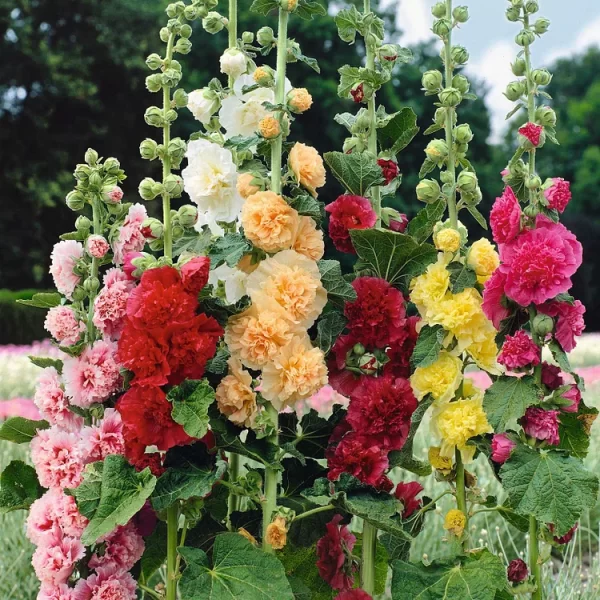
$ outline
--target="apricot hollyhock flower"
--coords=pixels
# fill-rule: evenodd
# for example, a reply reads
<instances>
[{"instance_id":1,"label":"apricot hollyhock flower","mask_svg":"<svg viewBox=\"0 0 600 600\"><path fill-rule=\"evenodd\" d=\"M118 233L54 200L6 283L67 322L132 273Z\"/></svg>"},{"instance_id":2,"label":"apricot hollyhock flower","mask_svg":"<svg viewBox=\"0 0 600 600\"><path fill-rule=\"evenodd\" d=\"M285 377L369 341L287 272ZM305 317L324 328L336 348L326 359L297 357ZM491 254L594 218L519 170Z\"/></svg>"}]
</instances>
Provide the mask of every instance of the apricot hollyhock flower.
<instances>
[{"instance_id":1,"label":"apricot hollyhock flower","mask_svg":"<svg viewBox=\"0 0 600 600\"><path fill-rule=\"evenodd\" d=\"M255 177L252 173L246 172L238 175L236 187L238 192L242 198L246 199L250 196L256 193L260 190L259 186L255 185L252 183Z\"/></svg>"},{"instance_id":2,"label":"apricot hollyhock flower","mask_svg":"<svg viewBox=\"0 0 600 600\"><path fill-rule=\"evenodd\" d=\"M325 168L321 157L315 148L297 142L290 151L288 158L290 167L298 183L309 191L314 196L316 196L316 189L324 186L326 178Z\"/></svg>"},{"instance_id":3,"label":"apricot hollyhock flower","mask_svg":"<svg viewBox=\"0 0 600 600\"><path fill-rule=\"evenodd\" d=\"M287 542L287 534L286 521L282 516L278 516L267 526L266 535L266 541L274 550L280 550L284 548Z\"/></svg>"},{"instance_id":4,"label":"apricot hollyhock flower","mask_svg":"<svg viewBox=\"0 0 600 600\"><path fill-rule=\"evenodd\" d=\"M291 248L298 253L307 257L314 261L318 261L323 257L325 249L323 236L323 232L317 229L315 222L311 217L305 216L300 216L294 238Z\"/></svg>"},{"instance_id":5,"label":"apricot hollyhock flower","mask_svg":"<svg viewBox=\"0 0 600 600\"><path fill-rule=\"evenodd\" d=\"M311 95L306 88L293 88L288 94L287 99L289 108L296 113L302 113L308 110L312 106L313 100Z\"/></svg>"},{"instance_id":6,"label":"apricot hollyhock flower","mask_svg":"<svg viewBox=\"0 0 600 600\"><path fill-rule=\"evenodd\" d=\"M216 398L219 411L224 415L235 425L250 427L257 410L256 395L252 387L252 378L250 374L242 368L240 361L232 355L228 361L229 371L228 375L223 378L216 389Z\"/></svg>"},{"instance_id":7,"label":"apricot hollyhock flower","mask_svg":"<svg viewBox=\"0 0 600 600\"><path fill-rule=\"evenodd\" d=\"M436 361L427 367L417 367L410 379L411 385L415 395L421 401L426 395L431 394L436 402L447 402L452 399L462 380L462 362L460 358L446 351L442 351Z\"/></svg>"}]
</instances>

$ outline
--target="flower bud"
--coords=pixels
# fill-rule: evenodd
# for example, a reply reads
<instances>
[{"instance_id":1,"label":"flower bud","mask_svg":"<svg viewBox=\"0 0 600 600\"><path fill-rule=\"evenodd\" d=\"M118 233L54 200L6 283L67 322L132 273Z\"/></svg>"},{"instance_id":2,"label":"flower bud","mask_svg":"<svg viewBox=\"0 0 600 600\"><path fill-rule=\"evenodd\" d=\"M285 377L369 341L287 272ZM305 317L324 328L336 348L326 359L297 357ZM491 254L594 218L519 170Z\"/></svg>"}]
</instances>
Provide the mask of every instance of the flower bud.
<instances>
[{"instance_id":1,"label":"flower bud","mask_svg":"<svg viewBox=\"0 0 600 600\"><path fill-rule=\"evenodd\" d=\"M466 143L457 143L456 146L456 150L458 155L463 155L464 157L468 151L468 144Z\"/></svg>"},{"instance_id":2,"label":"flower bud","mask_svg":"<svg viewBox=\"0 0 600 600\"><path fill-rule=\"evenodd\" d=\"M452 29L452 22L444 18L441 18L435 21L432 29L433 33L441 38L445 38L449 33Z\"/></svg>"},{"instance_id":3,"label":"flower bud","mask_svg":"<svg viewBox=\"0 0 600 600\"><path fill-rule=\"evenodd\" d=\"M359 357L358 363L358 367L360 371L364 374L369 375L374 375L377 373L379 366L379 362L373 354L369 353L366 353Z\"/></svg>"},{"instance_id":4,"label":"flower bud","mask_svg":"<svg viewBox=\"0 0 600 600\"><path fill-rule=\"evenodd\" d=\"M164 119L167 122L171 123L177 119L177 111L171 109L166 112Z\"/></svg>"},{"instance_id":5,"label":"flower bud","mask_svg":"<svg viewBox=\"0 0 600 600\"><path fill-rule=\"evenodd\" d=\"M186 5L182 1L169 4L166 9L166 13L169 18L174 18L182 14Z\"/></svg>"},{"instance_id":6,"label":"flower bud","mask_svg":"<svg viewBox=\"0 0 600 600\"><path fill-rule=\"evenodd\" d=\"M527 29L523 29L516 35L515 42L520 46L525 47L531 45L535 40L535 34L531 30Z\"/></svg>"},{"instance_id":7,"label":"flower bud","mask_svg":"<svg viewBox=\"0 0 600 600\"><path fill-rule=\"evenodd\" d=\"M432 7L431 11L434 17L439 18L445 17L446 15L446 6L444 2L438 2Z\"/></svg>"},{"instance_id":8,"label":"flower bud","mask_svg":"<svg viewBox=\"0 0 600 600\"><path fill-rule=\"evenodd\" d=\"M438 97L442 106L447 107L454 107L458 105L462 100L462 95L458 89L450 87L445 89L441 91Z\"/></svg>"},{"instance_id":9,"label":"flower bud","mask_svg":"<svg viewBox=\"0 0 600 600\"><path fill-rule=\"evenodd\" d=\"M397 46L390 44L384 44L378 49L379 58L386 61L390 62L394 62L398 57L398 53Z\"/></svg>"},{"instance_id":10,"label":"flower bud","mask_svg":"<svg viewBox=\"0 0 600 600\"><path fill-rule=\"evenodd\" d=\"M186 38L190 38L192 34L192 27L188 24L183 24L181 27L180 33L181 37Z\"/></svg>"},{"instance_id":11,"label":"flower bud","mask_svg":"<svg viewBox=\"0 0 600 600\"><path fill-rule=\"evenodd\" d=\"M186 142L180 138L177 137L172 139L169 143L168 148L168 154L171 160L171 164L173 168L178 169L185 155L187 147Z\"/></svg>"},{"instance_id":12,"label":"flower bud","mask_svg":"<svg viewBox=\"0 0 600 600\"><path fill-rule=\"evenodd\" d=\"M180 197L182 193L184 188L183 179L179 176L175 174L169 174L164 180L163 185L164 189L172 198L176 198Z\"/></svg>"},{"instance_id":13,"label":"flower bud","mask_svg":"<svg viewBox=\"0 0 600 600\"><path fill-rule=\"evenodd\" d=\"M469 59L469 54L465 47L458 45L451 47L451 56L452 62L456 65L463 65L467 63Z\"/></svg>"},{"instance_id":14,"label":"flower bud","mask_svg":"<svg viewBox=\"0 0 600 600\"><path fill-rule=\"evenodd\" d=\"M155 106L150 106L145 112L144 117L145 121L148 125L160 128L164 126L165 122L163 111L159 107Z\"/></svg>"},{"instance_id":15,"label":"flower bud","mask_svg":"<svg viewBox=\"0 0 600 600\"><path fill-rule=\"evenodd\" d=\"M533 14L537 12L538 12L539 8L538 2L535 0L528 0L525 4L525 12L528 14Z\"/></svg>"},{"instance_id":16,"label":"flower bud","mask_svg":"<svg viewBox=\"0 0 600 600\"><path fill-rule=\"evenodd\" d=\"M181 88L174 91L173 98L173 102L177 108L183 108L187 106L188 102L188 96L186 92Z\"/></svg>"},{"instance_id":17,"label":"flower bud","mask_svg":"<svg viewBox=\"0 0 600 600\"><path fill-rule=\"evenodd\" d=\"M555 111L551 107L545 106L541 106L537 108L535 115L535 122L545 127L555 127L557 121L557 117Z\"/></svg>"},{"instance_id":18,"label":"flower bud","mask_svg":"<svg viewBox=\"0 0 600 600\"><path fill-rule=\"evenodd\" d=\"M252 44L254 41L254 33L250 31L244 31L241 36L242 42L245 44Z\"/></svg>"},{"instance_id":19,"label":"flower bud","mask_svg":"<svg viewBox=\"0 0 600 600\"><path fill-rule=\"evenodd\" d=\"M287 43L286 60L287 63L293 63L297 62L298 58L297 57L300 52L300 45L293 40L288 39Z\"/></svg>"},{"instance_id":20,"label":"flower bud","mask_svg":"<svg viewBox=\"0 0 600 600\"><path fill-rule=\"evenodd\" d=\"M172 228L172 236L173 240L176 240L182 238L185 233L184 228L179 225L175 224Z\"/></svg>"},{"instance_id":21,"label":"flower bud","mask_svg":"<svg viewBox=\"0 0 600 600\"><path fill-rule=\"evenodd\" d=\"M434 244L437 250L445 252L457 252L461 245L461 234L455 229L448 227L443 227L435 231L433 237Z\"/></svg>"},{"instance_id":22,"label":"flower bud","mask_svg":"<svg viewBox=\"0 0 600 600\"><path fill-rule=\"evenodd\" d=\"M88 277L84 282L83 287L86 292L91 293L95 293L99 289L100 285L99 279L96 277Z\"/></svg>"},{"instance_id":23,"label":"flower bud","mask_svg":"<svg viewBox=\"0 0 600 600\"><path fill-rule=\"evenodd\" d=\"M154 160L158 157L157 150L158 146L157 142L147 137L140 145L140 155L142 159L149 160Z\"/></svg>"},{"instance_id":24,"label":"flower bud","mask_svg":"<svg viewBox=\"0 0 600 600\"><path fill-rule=\"evenodd\" d=\"M539 35L546 33L548 31L550 24L550 20L546 18L542 17L535 21L533 27L535 32Z\"/></svg>"},{"instance_id":25,"label":"flower bud","mask_svg":"<svg viewBox=\"0 0 600 600\"><path fill-rule=\"evenodd\" d=\"M151 178L147 177L142 180L139 185L138 190L140 197L144 200L148 201L152 200L162 192L162 184L155 181Z\"/></svg>"},{"instance_id":26,"label":"flower bud","mask_svg":"<svg viewBox=\"0 0 600 600\"><path fill-rule=\"evenodd\" d=\"M203 28L210 34L215 34L219 32L223 29L225 24L224 19L218 12L211 11L203 18L202 23Z\"/></svg>"},{"instance_id":27,"label":"flower bud","mask_svg":"<svg viewBox=\"0 0 600 600\"><path fill-rule=\"evenodd\" d=\"M526 86L526 82L522 80L517 80L509 83L506 88L504 94L508 100L512 101L516 101L524 95L527 91Z\"/></svg>"},{"instance_id":28,"label":"flower bud","mask_svg":"<svg viewBox=\"0 0 600 600\"><path fill-rule=\"evenodd\" d=\"M282 9L289 12L292 12L296 10L298 4L298 0L279 0L279 3Z\"/></svg>"},{"instance_id":29,"label":"flower bud","mask_svg":"<svg viewBox=\"0 0 600 600\"><path fill-rule=\"evenodd\" d=\"M539 176L535 175L535 176L528 177L525 181L525 186L529 189L531 190L535 190L541 187L542 183L541 179Z\"/></svg>"},{"instance_id":30,"label":"flower bud","mask_svg":"<svg viewBox=\"0 0 600 600\"><path fill-rule=\"evenodd\" d=\"M429 70L424 73L422 77L422 85L424 90L431 92L435 92L439 91L442 86L443 82L443 76L441 72L437 70Z\"/></svg>"},{"instance_id":31,"label":"flower bud","mask_svg":"<svg viewBox=\"0 0 600 600\"><path fill-rule=\"evenodd\" d=\"M163 61L161 57L155 53L151 53L146 59L146 65L152 70L157 70L163 65Z\"/></svg>"},{"instance_id":32,"label":"flower bud","mask_svg":"<svg viewBox=\"0 0 600 600\"><path fill-rule=\"evenodd\" d=\"M170 35L169 29L166 27L162 27L159 32L159 35L160 39L163 43L167 43L169 39Z\"/></svg>"},{"instance_id":33,"label":"flower bud","mask_svg":"<svg viewBox=\"0 0 600 600\"><path fill-rule=\"evenodd\" d=\"M181 71L179 71L173 68L167 68L160 76L162 85L164 85L172 88L178 85L182 75Z\"/></svg>"},{"instance_id":34,"label":"flower bud","mask_svg":"<svg viewBox=\"0 0 600 600\"><path fill-rule=\"evenodd\" d=\"M303 113L311 107L313 101L312 97L306 88L294 88L287 94L287 105L291 111L298 114Z\"/></svg>"},{"instance_id":35,"label":"flower bud","mask_svg":"<svg viewBox=\"0 0 600 600\"><path fill-rule=\"evenodd\" d=\"M191 6L186 6L184 10L184 16L188 21L192 21L196 19L198 16L198 10L196 6L190 5Z\"/></svg>"},{"instance_id":36,"label":"flower bud","mask_svg":"<svg viewBox=\"0 0 600 600\"><path fill-rule=\"evenodd\" d=\"M536 69L532 71L532 79L534 83L540 86L546 86L552 81L552 76L548 70L543 68L541 69Z\"/></svg>"},{"instance_id":37,"label":"flower bud","mask_svg":"<svg viewBox=\"0 0 600 600\"><path fill-rule=\"evenodd\" d=\"M97 152L93 149L92 148L88 148L85 154L85 155L84 159L87 164L91 166L95 166L97 162L99 157Z\"/></svg>"},{"instance_id":38,"label":"flower bud","mask_svg":"<svg viewBox=\"0 0 600 600\"><path fill-rule=\"evenodd\" d=\"M146 77L145 82L146 88L149 92L154 93L159 92L162 88L162 74L155 73Z\"/></svg>"},{"instance_id":39,"label":"flower bud","mask_svg":"<svg viewBox=\"0 0 600 600\"><path fill-rule=\"evenodd\" d=\"M448 154L448 147L445 141L441 139L437 139L430 141L425 150L425 153L428 158L437 164L441 163L447 158Z\"/></svg>"},{"instance_id":40,"label":"flower bud","mask_svg":"<svg viewBox=\"0 0 600 600\"><path fill-rule=\"evenodd\" d=\"M454 8L452 13L454 20L459 23L466 23L469 18L469 12L467 6L458 6Z\"/></svg>"},{"instance_id":41,"label":"flower bud","mask_svg":"<svg viewBox=\"0 0 600 600\"><path fill-rule=\"evenodd\" d=\"M535 219L539 213L539 210L537 206L538 205L530 204L523 209L523 211L526 217L533 219Z\"/></svg>"},{"instance_id":42,"label":"flower bud","mask_svg":"<svg viewBox=\"0 0 600 600\"><path fill-rule=\"evenodd\" d=\"M144 220L142 224L142 231L144 235L147 239L162 239L164 235L164 227L163 223L159 220L151 217Z\"/></svg>"},{"instance_id":43,"label":"flower bud","mask_svg":"<svg viewBox=\"0 0 600 600\"><path fill-rule=\"evenodd\" d=\"M198 217L198 211L197 207L190 205L184 205L179 208L178 213L179 222L183 227L187 228L192 227L196 224Z\"/></svg>"},{"instance_id":44,"label":"flower bud","mask_svg":"<svg viewBox=\"0 0 600 600\"><path fill-rule=\"evenodd\" d=\"M466 76L458 74L453 77L452 82L452 87L457 89L463 94L467 94L470 88L470 84Z\"/></svg>"},{"instance_id":45,"label":"flower bud","mask_svg":"<svg viewBox=\"0 0 600 600\"><path fill-rule=\"evenodd\" d=\"M461 192L472 193L475 191L478 186L478 181L477 177L475 173L471 171L464 170L458 175L457 182L457 187Z\"/></svg>"},{"instance_id":46,"label":"flower bud","mask_svg":"<svg viewBox=\"0 0 600 600\"><path fill-rule=\"evenodd\" d=\"M273 29L270 27L264 26L259 29L256 37L258 44L262 47L269 46L275 43L275 39Z\"/></svg>"},{"instance_id":47,"label":"flower bud","mask_svg":"<svg viewBox=\"0 0 600 600\"><path fill-rule=\"evenodd\" d=\"M440 107L436 109L434 116L434 123L440 127L444 127L446 124L447 112L448 108ZM457 116L456 111L452 111L452 126L454 127L457 122Z\"/></svg>"},{"instance_id":48,"label":"flower bud","mask_svg":"<svg viewBox=\"0 0 600 600\"><path fill-rule=\"evenodd\" d=\"M100 259L104 257L110 249L110 246L107 240L101 235L97 234L93 234L88 237L86 241L86 251L91 257Z\"/></svg>"},{"instance_id":49,"label":"flower bud","mask_svg":"<svg viewBox=\"0 0 600 600\"><path fill-rule=\"evenodd\" d=\"M511 63L511 68L514 75L520 77L525 75L526 71L526 61L521 58L517 58L514 63Z\"/></svg>"},{"instance_id":50,"label":"flower bud","mask_svg":"<svg viewBox=\"0 0 600 600\"><path fill-rule=\"evenodd\" d=\"M92 172L92 170L88 165L84 164L78 164L75 169L74 174L75 179L80 182L86 183L88 180Z\"/></svg>"},{"instance_id":51,"label":"flower bud","mask_svg":"<svg viewBox=\"0 0 600 600\"><path fill-rule=\"evenodd\" d=\"M66 203L69 208L74 211L79 211L84 207L85 203L85 198L82 193L77 190L73 190L67 194L66 199Z\"/></svg>"},{"instance_id":52,"label":"flower bud","mask_svg":"<svg viewBox=\"0 0 600 600\"><path fill-rule=\"evenodd\" d=\"M89 230L90 229L92 224L89 218L83 215L81 215L76 219L75 223L75 227L77 231L81 231L85 232Z\"/></svg>"},{"instance_id":53,"label":"flower bud","mask_svg":"<svg viewBox=\"0 0 600 600\"><path fill-rule=\"evenodd\" d=\"M253 74L253 78L255 82L259 85L263 87L272 87L274 83L275 79L275 73L273 69L266 65L257 68Z\"/></svg>"},{"instance_id":54,"label":"flower bud","mask_svg":"<svg viewBox=\"0 0 600 600\"><path fill-rule=\"evenodd\" d=\"M174 46L174 51L180 54L185 55L191 51L192 47L192 42L185 37L181 37L181 38L177 40L176 44ZM189 24L184 26L189 28Z\"/></svg>"},{"instance_id":55,"label":"flower bud","mask_svg":"<svg viewBox=\"0 0 600 600\"><path fill-rule=\"evenodd\" d=\"M208 15L209 9L207 5L198 5L200 6L196 6L197 12L197 18L198 18L202 19Z\"/></svg>"},{"instance_id":56,"label":"flower bud","mask_svg":"<svg viewBox=\"0 0 600 600\"><path fill-rule=\"evenodd\" d=\"M103 182L102 177L98 171L94 170L90 175L88 181L88 185L91 191L100 191Z\"/></svg>"},{"instance_id":57,"label":"flower bud","mask_svg":"<svg viewBox=\"0 0 600 600\"><path fill-rule=\"evenodd\" d=\"M533 332L537 335L541 337L545 337L547 335L552 333L554 329L554 320L549 316L544 314L538 313L533 319L532 324Z\"/></svg>"},{"instance_id":58,"label":"flower bud","mask_svg":"<svg viewBox=\"0 0 600 600\"><path fill-rule=\"evenodd\" d=\"M118 205L121 201L124 195L122 189L118 186L110 186L110 187L103 189L103 194L102 198L104 202L110 205Z\"/></svg>"},{"instance_id":59,"label":"flower bud","mask_svg":"<svg viewBox=\"0 0 600 600\"><path fill-rule=\"evenodd\" d=\"M441 171L440 174L440 179L443 184L446 184L454 186L455 182L454 179L454 175L448 171Z\"/></svg>"},{"instance_id":60,"label":"flower bud","mask_svg":"<svg viewBox=\"0 0 600 600\"><path fill-rule=\"evenodd\" d=\"M418 200L425 203L429 204L437 201L440 196L441 190L439 184L436 180L430 179L425 179L420 181L416 188L416 192Z\"/></svg>"},{"instance_id":61,"label":"flower bud","mask_svg":"<svg viewBox=\"0 0 600 600\"><path fill-rule=\"evenodd\" d=\"M364 143L361 138L355 137L350 137L345 140L343 144L343 153L349 154L355 152L362 152L366 149L366 145Z\"/></svg>"},{"instance_id":62,"label":"flower bud","mask_svg":"<svg viewBox=\"0 0 600 600\"><path fill-rule=\"evenodd\" d=\"M474 136L469 124L462 124L455 128L454 132L455 138L458 144L467 144L472 141Z\"/></svg>"},{"instance_id":63,"label":"flower bud","mask_svg":"<svg viewBox=\"0 0 600 600\"><path fill-rule=\"evenodd\" d=\"M227 49L220 58L220 68L221 72L234 78L234 79L247 71L247 62L245 54L235 48Z\"/></svg>"},{"instance_id":64,"label":"flower bud","mask_svg":"<svg viewBox=\"0 0 600 600\"><path fill-rule=\"evenodd\" d=\"M514 22L515 22L519 21L521 13L520 9L517 7L511 6L513 7L509 7L506 11L506 17L509 21Z\"/></svg>"}]
</instances>

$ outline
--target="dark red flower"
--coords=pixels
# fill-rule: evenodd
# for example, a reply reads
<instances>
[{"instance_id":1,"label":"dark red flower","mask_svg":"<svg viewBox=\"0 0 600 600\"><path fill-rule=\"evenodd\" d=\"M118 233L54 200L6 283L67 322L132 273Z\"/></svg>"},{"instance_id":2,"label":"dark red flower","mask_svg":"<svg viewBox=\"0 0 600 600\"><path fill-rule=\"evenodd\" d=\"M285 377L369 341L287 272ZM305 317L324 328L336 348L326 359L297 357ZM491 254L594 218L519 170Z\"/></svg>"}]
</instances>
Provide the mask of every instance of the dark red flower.
<instances>
[{"instance_id":1,"label":"dark red flower","mask_svg":"<svg viewBox=\"0 0 600 600\"><path fill-rule=\"evenodd\" d=\"M328 478L332 481L337 480L344 471L352 475L364 483L376 487L382 482L382 478L389 465L386 451L373 440L352 432L345 435L340 442L334 449L330 449L327 454L329 471Z\"/></svg>"},{"instance_id":2,"label":"dark red flower","mask_svg":"<svg viewBox=\"0 0 600 600\"><path fill-rule=\"evenodd\" d=\"M399 172L398 166L396 162L392 160L378 159L377 163L381 167L386 186L390 183L398 176Z\"/></svg>"},{"instance_id":3,"label":"dark red flower","mask_svg":"<svg viewBox=\"0 0 600 600\"><path fill-rule=\"evenodd\" d=\"M329 227L329 235L333 242L336 249L340 251L354 254L356 253L350 236L350 230L358 229L360 230L370 228L374 226L377 220L377 216L373 209L369 200L361 196L347 195L342 195L333 202L327 205L324 209L330 214Z\"/></svg>"},{"instance_id":4,"label":"dark red flower","mask_svg":"<svg viewBox=\"0 0 600 600\"><path fill-rule=\"evenodd\" d=\"M416 326L420 319L418 316L412 316L407 318L403 330L403 336L392 342L386 352L389 361L384 365L383 372L384 375L392 375L395 377L400 377L409 378L411 368L410 359L414 350L418 337Z\"/></svg>"},{"instance_id":5,"label":"dark red flower","mask_svg":"<svg viewBox=\"0 0 600 600\"><path fill-rule=\"evenodd\" d=\"M387 375L372 377L365 378L357 389L352 393L347 415L347 420L357 434L364 436L377 441L378 445L388 450L398 450L402 448L407 438L410 427L411 417L418 404L408 380Z\"/></svg>"},{"instance_id":6,"label":"dark red flower","mask_svg":"<svg viewBox=\"0 0 600 600\"><path fill-rule=\"evenodd\" d=\"M150 501L146 501L146 502L140 511L133 517L133 521L138 532L142 537L147 537L152 534L158 521L157 516L151 505Z\"/></svg>"},{"instance_id":7,"label":"dark red flower","mask_svg":"<svg viewBox=\"0 0 600 600\"><path fill-rule=\"evenodd\" d=\"M561 370L558 366L552 365L546 362L543 362L541 372L542 383L550 390L556 390L564 384L564 381L561 375Z\"/></svg>"},{"instance_id":8,"label":"dark red flower","mask_svg":"<svg viewBox=\"0 0 600 600\"><path fill-rule=\"evenodd\" d=\"M406 231L409 221L408 217L405 213L401 213L398 218L391 218L390 221L389 226L391 230L399 233L403 233Z\"/></svg>"},{"instance_id":9,"label":"dark red flower","mask_svg":"<svg viewBox=\"0 0 600 600\"><path fill-rule=\"evenodd\" d=\"M375 277L358 277L352 284L358 298L352 302L347 302L345 306L345 315L348 319L348 327L353 335L365 346L372 346L383 348L402 338L406 319L404 300L402 293L383 279Z\"/></svg>"},{"instance_id":10,"label":"dark red flower","mask_svg":"<svg viewBox=\"0 0 600 600\"><path fill-rule=\"evenodd\" d=\"M362 83L360 83L357 87L351 90L350 93L355 103L360 103L363 101L364 97L364 87Z\"/></svg>"},{"instance_id":11,"label":"dark red flower","mask_svg":"<svg viewBox=\"0 0 600 600\"><path fill-rule=\"evenodd\" d=\"M530 122L519 128L518 132L523 136L529 140L534 147L536 147L539 145L543 127L534 123Z\"/></svg>"},{"instance_id":12,"label":"dark red flower","mask_svg":"<svg viewBox=\"0 0 600 600\"><path fill-rule=\"evenodd\" d=\"M345 396L349 397L356 386L366 375L360 375L347 369L347 358L349 354L358 341L353 335L342 335L336 341L331 350L328 362L329 384L339 393Z\"/></svg>"},{"instance_id":13,"label":"dark red flower","mask_svg":"<svg viewBox=\"0 0 600 600\"><path fill-rule=\"evenodd\" d=\"M357 567L352 557L352 551L357 540L346 525L339 525L342 520L342 515L336 515L326 526L327 533L317 541L316 550L318 559L316 564L320 575L333 589L340 590L352 588Z\"/></svg>"},{"instance_id":14,"label":"dark red flower","mask_svg":"<svg viewBox=\"0 0 600 600\"><path fill-rule=\"evenodd\" d=\"M180 269L183 286L186 292L197 296L207 283L208 281L210 266L210 259L207 257L195 257L181 266Z\"/></svg>"},{"instance_id":15,"label":"dark red flower","mask_svg":"<svg viewBox=\"0 0 600 600\"><path fill-rule=\"evenodd\" d=\"M353 589L351 590L347 590L343 591L338 595L336 596L335 600L372 600L372 596L360 589Z\"/></svg>"},{"instance_id":16,"label":"dark red flower","mask_svg":"<svg viewBox=\"0 0 600 600\"><path fill-rule=\"evenodd\" d=\"M571 541L575 533L578 528L578 523L576 523L565 535L561 536L554 536L553 540L557 543L562 545L567 544ZM549 524L549 528L552 534L555 529L553 524Z\"/></svg>"},{"instance_id":17,"label":"dark red flower","mask_svg":"<svg viewBox=\"0 0 600 600\"><path fill-rule=\"evenodd\" d=\"M149 446L157 446L159 450L165 451L174 446L186 444L192 441L191 437L186 434L182 426L175 422L171 415L172 405L167 399L164 392L158 387L141 385L132 387L118 400L116 407L121 416L127 431L127 437L136 441L138 445Z\"/></svg>"},{"instance_id":18,"label":"dark red flower","mask_svg":"<svg viewBox=\"0 0 600 600\"><path fill-rule=\"evenodd\" d=\"M510 582L515 583L519 583L527 579L528 575L528 569L527 565L523 560L519 559L513 559L509 564L507 570L507 577Z\"/></svg>"},{"instance_id":19,"label":"dark red flower","mask_svg":"<svg viewBox=\"0 0 600 600\"><path fill-rule=\"evenodd\" d=\"M403 520L409 517L422 506L422 500L417 498L417 495L421 493L424 489L417 481L407 483L401 482L397 484L394 494L396 498L402 501L404 507L402 515Z\"/></svg>"},{"instance_id":20,"label":"dark red flower","mask_svg":"<svg viewBox=\"0 0 600 600\"><path fill-rule=\"evenodd\" d=\"M132 464L138 472L148 468L150 469L151 473L157 477L160 477L166 470L163 465L164 457L165 455L158 452L151 453L145 453L139 458L133 461Z\"/></svg>"}]
</instances>

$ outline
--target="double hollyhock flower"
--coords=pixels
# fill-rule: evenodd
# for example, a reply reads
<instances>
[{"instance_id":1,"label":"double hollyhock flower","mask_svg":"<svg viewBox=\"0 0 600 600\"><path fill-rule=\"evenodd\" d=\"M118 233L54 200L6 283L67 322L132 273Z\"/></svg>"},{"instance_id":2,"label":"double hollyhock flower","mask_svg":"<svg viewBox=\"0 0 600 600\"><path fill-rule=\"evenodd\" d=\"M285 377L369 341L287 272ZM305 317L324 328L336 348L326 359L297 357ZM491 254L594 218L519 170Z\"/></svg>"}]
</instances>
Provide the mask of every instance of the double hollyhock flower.
<instances>
[{"instance_id":1,"label":"double hollyhock flower","mask_svg":"<svg viewBox=\"0 0 600 600\"><path fill-rule=\"evenodd\" d=\"M512 583L520 583L526 579L529 574L527 564L523 560L519 559L513 559L509 564L507 568L507 576L508 580Z\"/></svg>"},{"instance_id":2,"label":"double hollyhock flower","mask_svg":"<svg viewBox=\"0 0 600 600\"><path fill-rule=\"evenodd\" d=\"M528 122L518 130L519 134L525 138L535 147L536 147L540 144L543 127L534 123Z\"/></svg>"},{"instance_id":3,"label":"double hollyhock flower","mask_svg":"<svg viewBox=\"0 0 600 600\"><path fill-rule=\"evenodd\" d=\"M367 229L373 227L377 220L377 216L369 200L361 196L351 195L342 195L324 208L330 215L329 226L328 233L336 249L342 252L356 254L350 235L350 231L356 229Z\"/></svg>"},{"instance_id":4,"label":"double hollyhock flower","mask_svg":"<svg viewBox=\"0 0 600 600\"><path fill-rule=\"evenodd\" d=\"M572 196L570 188L570 183L562 178L553 178L551 181L551 185L544 190L544 196L548 202L548 208L556 210L560 213L564 212Z\"/></svg>"},{"instance_id":5,"label":"double hollyhock flower","mask_svg":"<svg viewBox=\"0 0 600 600\"><path fill-rule=\"evenodd\" d=\"M531 437L541 441L545 441L551 445L557 445L560 443L559 428L559 411L555 410L546 410L542 408L533 406L527 409L524 416L521 419L521 424L525 433Z\"/></svg>"},{"instance_id":6,"label":"double hollyhock flower","mask_svg":"<svg viewBox=\"0 0 600 600\"><path fill-rule=\"evenodd\" d=\"M523 330L518 330L513 336L507 335L497 361L510 369L517 369L531 366L535 366L540 363L541 351L539 347L527 333Z\"/></svg>"},{"instance_id":7,"label":"double hollyhock flower","mask_svg":"<svg viewBox=\"0 0 600 600\"><path fill-rule=\"evenodd\" d=\"M342 515L335 515L326 526L326 534L316 542L317 559L317 566L320 575L334 590L347 590L353 587L355 574L358 568L352 557L352 551L356 542L356 538L350 531L346 525L341 525Z\"/></svg>"},{"instance_id":8,"label":"double hollyhock flower","mask_svg":"<svg viewBox=\"0 0 600 600\"><path fill-rule=\"evenodd\" d=\"M512 440L505 434L495 434L492 439L491 448L491 457L494 462L501 464L505 463L510 457L512 452L516 446L516 442Z\"/></svg>"},{"instance_id":9,"label":"double hollyhock flower","mask_svg":"<svg viewBox=\"0 0 600 600\"><path fill-rule=\"evenodd\" d=\"M389 184L398 176L399 172L398 164L394 160L378 159L377 163L381 167L384 179L384 184L387 185Z\"/></svg>"},{"instance_id":10,"label":"double hollyhock flower","mask_svg":"<svg viewBox=\"0 0 600 600\"><path fill-rule=\"evenodd\" d=\"M63 346L68 346L76 343L80 339L81 332L85 330L85 322L78 320L73 309L64 305L51 308L48 312L44 324L45 329Z\"/></svg>"}]
</instances>

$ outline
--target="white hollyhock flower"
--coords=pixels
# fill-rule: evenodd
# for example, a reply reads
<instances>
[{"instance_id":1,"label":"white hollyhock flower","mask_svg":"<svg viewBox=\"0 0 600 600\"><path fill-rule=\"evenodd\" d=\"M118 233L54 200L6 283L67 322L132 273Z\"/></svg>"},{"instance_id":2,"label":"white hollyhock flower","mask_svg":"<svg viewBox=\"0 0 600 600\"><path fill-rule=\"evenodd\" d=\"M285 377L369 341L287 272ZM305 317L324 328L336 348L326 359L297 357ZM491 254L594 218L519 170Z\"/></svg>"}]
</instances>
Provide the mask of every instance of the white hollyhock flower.
<instances>
[{"instance_id":1,"label":"white hollyhock flower","mask_svg":"<svg viewBox=\"0 0 600 600\"><path fill-rule=\"evenodd\" d=\"M212 116L218 109L220 104L217 94L213 91L207 88L203 88L189 93L187 107L196 119L206 125Z\"/></svg>"},{"instance_id":2,"label":"white hollyhock flower","mask_svg":"<svg viewBox=\"0 0 600 600\"><path fill-rule=\"evenodd\" d=\"M215 143L203 139L191 141L188 145L186 156L188 160L188 165L182 172L184 183L184 188L193 202L198 205L198 221L195 228L200 229L207 223L213 231L218 231L217 221L229 223L238 220L243 201L237 190L237 170L230 150L223 148Z\"/></svg>"},{"instance_id":3,"label":"white hollyhock flower","mask_svg":"<svg viewBox=\"0 0 600 600\"><path fill-rule=\"evenodd\" d=\"M211 285L216 288L220 281L224 286L226 300L228 304L234 304L240 300L246 293L246 283L248 275L239 269L230 267L226 264L223 264L210 272L208 282Z\"/></svg>"},{"instance_id":4,"label":"white hollyhock flower","mask_svg":"<svg viewBox=\"0 0 600 600\"><path fill-rule=\"evenodd\" d=\"M247 71L247 63L246 56L240 50L233 48L226 50L220 58L220 68L221 72L230 76L235 79Z\"/></svg>"}]
</instances>

